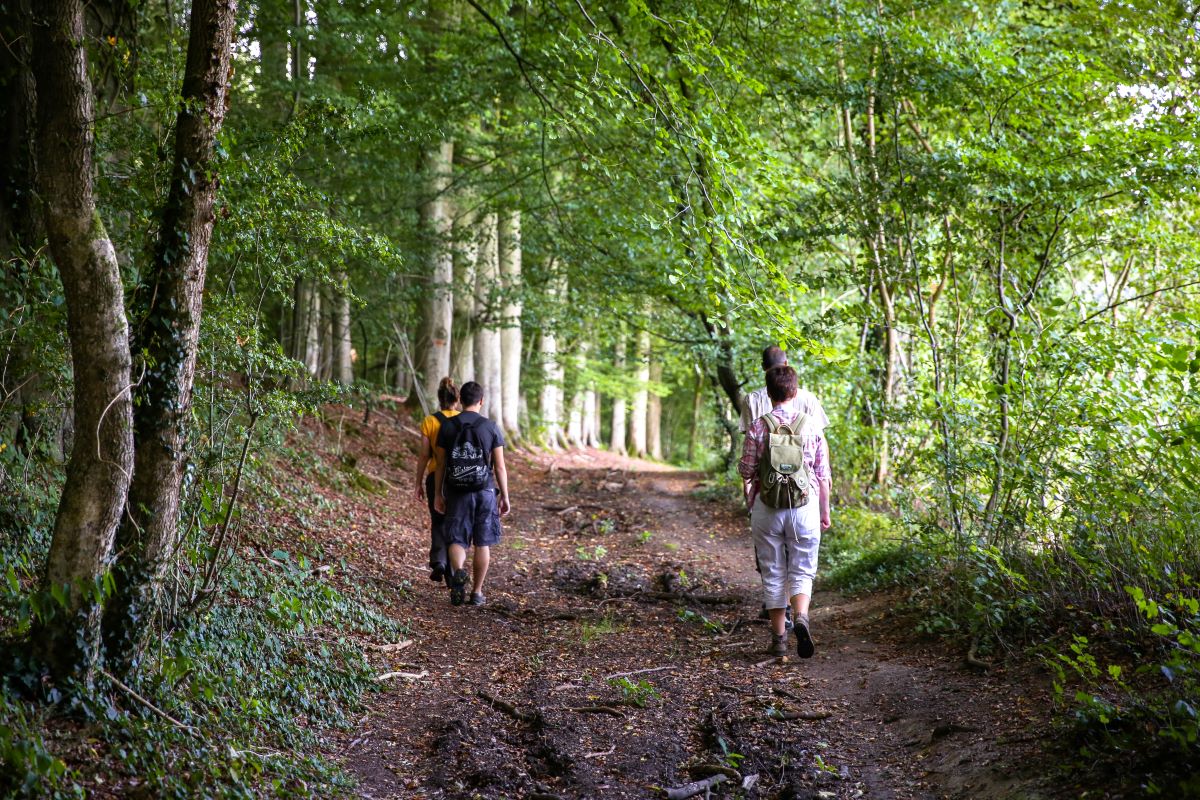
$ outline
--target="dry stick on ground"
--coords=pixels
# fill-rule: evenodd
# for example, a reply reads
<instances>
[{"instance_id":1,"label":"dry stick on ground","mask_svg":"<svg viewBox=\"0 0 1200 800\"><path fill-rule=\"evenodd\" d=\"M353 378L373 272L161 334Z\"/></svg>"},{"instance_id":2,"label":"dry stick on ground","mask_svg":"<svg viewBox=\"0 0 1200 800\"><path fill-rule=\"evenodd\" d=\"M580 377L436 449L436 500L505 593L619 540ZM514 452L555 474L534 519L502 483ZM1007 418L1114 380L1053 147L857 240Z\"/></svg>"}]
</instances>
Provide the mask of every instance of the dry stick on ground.
<instances>
[{"instance_id":1,"label":"dry stick on ground","mask_svg":"<svg viewBox=\"0 0 1200 800\"><path fill-rule=\"evenodd\" d=\"M723 774L717 774L708 778L678 787L665 789L665 795L668 800L685 800L706 791L711 788L727 780L727 776Z\"/></svg>"},{"instance_id":2,"label":"dry stick on ground","mask_svg":"<svg viewBox=\"0 0 1200 800\"><path fill-rule=\"evenodd\" d=\"M577 713L591 713L606 714L623 719L627 718L626 714L618 709L611 706L603 705L592 705L588 706L571 707L567 710Z\"/></svg>"},{"instance_id":3,"label":"dry stick on ground","mask_svg":"<svg viewBox=\"0 0 1200 800\"><path fill-rule=\"evenodd\" d=\"M676 669L674 665L667 665L658 667L636 670L628 672L623 672L611 674L604 677L606 681L624 677L629 677L637 675L657 672Z\"/></svg>"},{"instance_id":4,"label":"dry stick on ground","mask_svg":"<svg viewBox=\"0 0 1200 800\"><path fill-rule=\"evenodd\" d=\"M483 690L478 690L476 694L479 698L490 704L496 709L521 722L528 724L540 724L541 718L541 714L537 712L528 712L520 710L511 704L507 702L494 697Z\"/></svg>"},{"instance_id":5,"label":"dry stick on ground","mask_svg":"<svg viewBox=\"0 0 1200 800\"><path fill-rule=\"evenodd\" d=\"M199 734L194 727L181 722L160 709L140 694L122 682L103 668L97 668L99 672L136 700L175 726L200 739Z\"/></svg>"},{"instance_id":6,"label":"dry stick on ground","mask_svg":"<svg viewBox=\"0 0 1200 800\"><path fill-rule=\"evenodd\" d=\"M711 763L706 763L693 766L689 770L690 774L701 777L710 777L714 775L720 774L724 775L731 780L740 783L743 779L741 773L730 767L723 765Z\"/></svg>"},{"instance_id":7,"label":"dry stick on ground","mask_svg":"<svg viewBox=\"0 0 1200 800\"><path fill-rule=\"evenodd\" d=\"M832 712L824 711L782 711L777 709L772 713L768 713L768 718L777 722L802 720L803 721L818 721L830 718L833 716Z\"/></svg>"}]
</instances>

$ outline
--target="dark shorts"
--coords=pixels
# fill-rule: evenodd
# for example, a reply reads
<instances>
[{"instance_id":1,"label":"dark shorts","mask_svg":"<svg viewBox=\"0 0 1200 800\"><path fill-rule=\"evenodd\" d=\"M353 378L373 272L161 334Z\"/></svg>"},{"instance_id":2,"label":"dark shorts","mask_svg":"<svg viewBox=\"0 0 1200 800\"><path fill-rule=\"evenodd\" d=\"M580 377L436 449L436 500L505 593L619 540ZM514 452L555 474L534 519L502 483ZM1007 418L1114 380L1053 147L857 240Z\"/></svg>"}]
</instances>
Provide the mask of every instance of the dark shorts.
<instances>
[{"instance_id":1,"label":"dark shorts","mask_svg":"<svg viewBox=\"0 0 1200 800\"><path fill-rule=\"evenodd\" d=\"M491 489L463 494L448 494L446 498L446 511L443 527L443 534L448 544L457 544L464 547L475 546L492 546L499 543L501 536L501 528L496 491Z\"/></svg>"}]
</instances>

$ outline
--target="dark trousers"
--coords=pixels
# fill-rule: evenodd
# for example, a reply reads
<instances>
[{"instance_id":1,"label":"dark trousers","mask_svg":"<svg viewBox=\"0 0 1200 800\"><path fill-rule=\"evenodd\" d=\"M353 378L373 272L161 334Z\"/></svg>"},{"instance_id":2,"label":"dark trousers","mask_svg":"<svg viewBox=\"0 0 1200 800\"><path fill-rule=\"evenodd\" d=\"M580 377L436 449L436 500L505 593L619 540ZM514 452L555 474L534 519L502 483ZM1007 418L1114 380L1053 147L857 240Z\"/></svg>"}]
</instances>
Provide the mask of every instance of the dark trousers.
<instances>
[{"instance_id":1,"label":"dark trousers","mask_svg":"<svg viewBox=\"0 0 1200 800\"><path fill-rule=\"evenodd\" d=\"M444 515L434 509L435 476L431 472L426 478L425 485L428 504L431 520L431 542L429 552L429 568L439 567L446 568L448 564L447 543L444 536Z\"/></svg>"}]
</instances>

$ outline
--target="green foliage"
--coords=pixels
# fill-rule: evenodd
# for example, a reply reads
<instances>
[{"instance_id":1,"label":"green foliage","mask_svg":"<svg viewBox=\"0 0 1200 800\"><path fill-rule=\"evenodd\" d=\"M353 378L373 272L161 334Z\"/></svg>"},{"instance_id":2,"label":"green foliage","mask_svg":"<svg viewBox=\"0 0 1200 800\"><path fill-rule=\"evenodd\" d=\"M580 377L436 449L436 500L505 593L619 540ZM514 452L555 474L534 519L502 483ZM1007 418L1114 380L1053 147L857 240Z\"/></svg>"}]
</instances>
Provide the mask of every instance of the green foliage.
<instances>
[{"instance_id":1,"label":"green foliage","mask_svg":"<svg viewBox=\"0 0 1200 800\"><path fill-rule=\"evenodd\" d=\"M633 681L628 677L609 678L608 684L621 692L623 702L642 708L646 707L649 703L660 699L660 693L653 685L644 680Z\"/></svg>"}]
</instances>

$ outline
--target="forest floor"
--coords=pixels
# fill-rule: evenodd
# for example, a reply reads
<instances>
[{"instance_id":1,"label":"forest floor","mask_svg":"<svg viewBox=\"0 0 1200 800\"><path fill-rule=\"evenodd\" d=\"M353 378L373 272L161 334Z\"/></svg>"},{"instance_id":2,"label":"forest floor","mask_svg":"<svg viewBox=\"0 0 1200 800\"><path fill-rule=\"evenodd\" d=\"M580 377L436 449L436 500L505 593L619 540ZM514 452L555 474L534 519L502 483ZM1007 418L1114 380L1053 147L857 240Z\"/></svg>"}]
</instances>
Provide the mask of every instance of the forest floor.
<instances>
[{"instance_id":1,"label":"forest floor","mask_svg":"<svg viewBox=\"0 0 1200 800\"><path fill-rule=\"evenodd\" d=\"M504 520L504 540L493 551L484 607L451 607L445 585L426 579L427 511L412 492L417 434L405 416L377 411L365 426L360 412L333 406L305 426L331 462L353 471L370 490L339 499L305 522L328 556L342 557L359 578L379 587L379 603L410 626L404 641L365 643L380 683L354 728L330 738L327 754L358 780L358 794L372 798L643 798L721 773L726 779L712 789L712 797L851 798L1037 798L1080 796L1054 768L1049 680L1034 664L1017 659L981 671L966 665L963 652L913 633L912 621L895 612L896 598L884 595L843 596L816 588L812 616L815 658L768 659L747 520L731 503L704 499L700 475L604 452L508 453L513 510ZM335 492L314 482L312 492Z\"/></svg>"}]
</instances>

